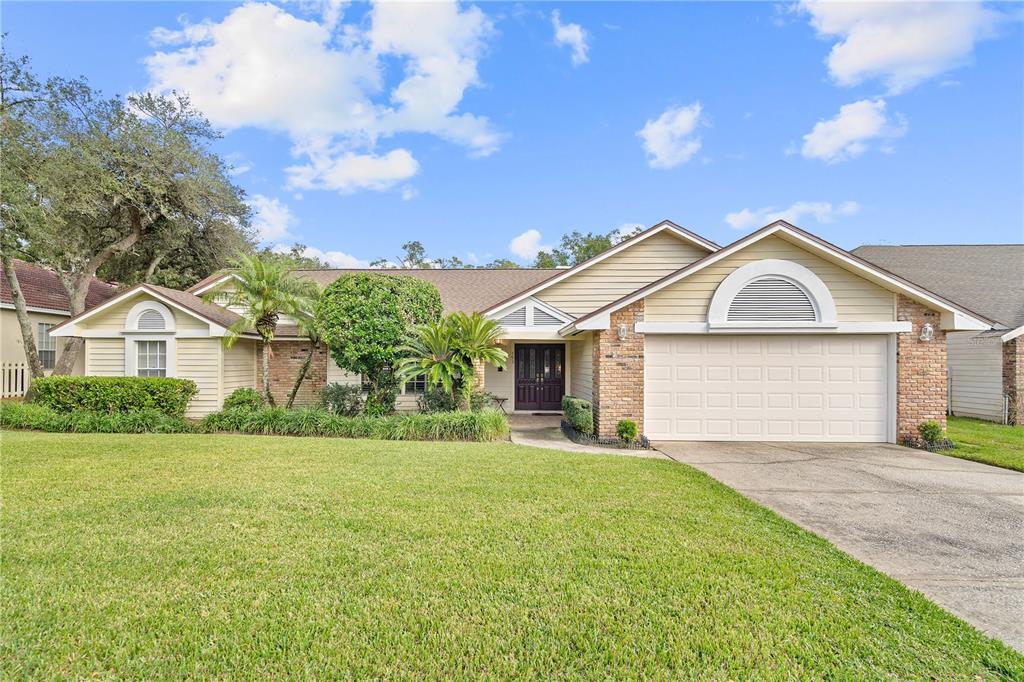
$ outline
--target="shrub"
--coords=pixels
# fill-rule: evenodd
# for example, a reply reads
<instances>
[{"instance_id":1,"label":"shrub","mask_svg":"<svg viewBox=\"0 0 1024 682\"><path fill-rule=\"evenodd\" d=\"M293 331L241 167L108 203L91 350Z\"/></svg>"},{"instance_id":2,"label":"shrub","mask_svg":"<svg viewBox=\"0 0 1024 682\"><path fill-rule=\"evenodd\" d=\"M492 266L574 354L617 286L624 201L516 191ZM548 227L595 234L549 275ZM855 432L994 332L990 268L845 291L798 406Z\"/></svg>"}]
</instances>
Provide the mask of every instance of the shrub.
<instances>
[{"instance_id":1,"label":"shrub","mask_svg":"<svg viewBox=\"0 0 1024 682\"><path fill-rule=\"evenodd\" d=\"M61 375L38 378L31 383L35 402L60 412L74 412L79 411L112 413L152 410L171 416L183 416L191 398L198 392L196 384L190 380L176 378L68 376Z\"/></svg>"},{"instance_id":2,"label":"shrub","mask_svg":"<svg viewBox=\"0 0 1024 682\"><path fill-rule=\"evenodd\" d=\"M506 416L495 410L484 410L480 412L457 412L407 415L346 417L317 408L290 410L282 408L272 408L255 412L250 410L226 410L208 415L202 422L202 429L207 432L232 431L251 434L359 438L397 440L490 441L508 436L508 424Z\"/></svg>"},{"instance_id":3,"label":"shrub","mask_svg":"<svg viewBox=\"0 0 1024 682\"><path fill-rule=\"evenodd\" d=\"M458 401L456 397L439 386L432 386L426 388L423 394L419 396L417 401L420 413L452 412L459 410Z\"/></svg>"},{"instance_id":4,"label":"shrub","mask_svg":"<svg viewBox=\"0 0 1024 682\"><path fill-rule=\"evenodd\" d=\"M929 446L933 446L939 443L943 437L943 431L941 425L936 421L930 420L921 423L918 427L918 431L925 444Z\"/></svg>"},{"instance_id":5,"label":"shrub","mask_svg":"<svg viewBox=\"0 0 1024 682\"><path fill-rule=\"evenodd\" d=\"M563 398L562 405L566 420L576 431L585 435L592 435L594 431L593 411L592 404L585 400L573 397L568 397L568 399Z\"/></svg>"},{"instance_id":6,"label":"shrub","mask_svg":"<svg viewBox=\"0 0 1024 682\"><path fill-rule=\"evenodd\" d=\"M235 409L242 408L252 410L257 410L262 409L266 405L264 397L252 388L238 388L225 398L223 405L223 409Z\"/></svg>"},{"instance_id":7,"label":"shrub","mask_svg":"<svg viewBox=\"0 0 1024 682\"><path fill-rule=\"evenodd\" d=\"M620 439L627 442L632 442L638 439L638 426L636 422L632 420L620 420L616 426L616 432Z\"/></svg>"},{"instance_id":8,"label":"shrub","mask_svg":"<svg viewBox=\"0 0 1024 682\"><path fill-rule=\"evenodd\" d=\"M325 386L320 393L320 406L332 413L345 416L357 416L363 411L363 398L361 385L355 384L342 384L334 382Z\"/></svg>"},{"instance_id":9,"label":"shrub","mask_svg":"<svg viewBox=\"0 0 1024 682\"><path fill-rule=\"evenodd\" d=\"M157 410L147 409L130 412L94 412L86 411L60 412L44 405L25 403L0 403L0 424L6 429L27 429L52 432L103 433L187 433L195 430L192 423L178 416L167 415Z\"/></svg>"},{"instance_id":10,"label":"shrub","mask_svg":"<svg viewBox=\"0 0 1024 682\"><path fill-rule=\"evenodd\" d=\"M413 326L438 320L442 312L440 296L435 285L415 278L373 273L362 273L340 277L323 291L316 308L316 325L338 366L350 372L366 377L368 388L365 410L368 414L387 414L393 411L399 382L393 371L399 359L398 349L412 339Z\"/></svg>"}]
</instances>

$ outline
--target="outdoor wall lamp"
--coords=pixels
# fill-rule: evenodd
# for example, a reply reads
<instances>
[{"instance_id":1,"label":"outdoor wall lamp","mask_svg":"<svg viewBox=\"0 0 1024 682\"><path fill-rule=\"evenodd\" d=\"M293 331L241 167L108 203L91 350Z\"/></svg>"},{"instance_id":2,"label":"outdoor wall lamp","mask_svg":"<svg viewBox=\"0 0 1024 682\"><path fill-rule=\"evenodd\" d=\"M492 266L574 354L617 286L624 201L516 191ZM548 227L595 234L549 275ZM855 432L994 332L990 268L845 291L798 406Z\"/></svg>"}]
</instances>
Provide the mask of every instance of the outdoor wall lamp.
<instances>
[{"instance_id":1,"label":"outdoor wall lamp","mask_svg":"<svg viewBox=\"0 0 1024 682\"><path fill-rule=\"evenodd\" d=\"M623 341L625 340L628 334L628 326L624 323L622 323L617 326L617 336L618 340Z\"/></svg>"},{"instance_id":2,"label":"outdoor wall lamp","mask_svg":"<svg viewBox=\"0 0 1024 682\"><path fill-rule=\"evenodd\" d=\"M931 323L925 323L922 327L921 332L919 337L921 341L925 342L929 342L933 340L934 336L934 329Z\"/></svg>"}]
</instances>

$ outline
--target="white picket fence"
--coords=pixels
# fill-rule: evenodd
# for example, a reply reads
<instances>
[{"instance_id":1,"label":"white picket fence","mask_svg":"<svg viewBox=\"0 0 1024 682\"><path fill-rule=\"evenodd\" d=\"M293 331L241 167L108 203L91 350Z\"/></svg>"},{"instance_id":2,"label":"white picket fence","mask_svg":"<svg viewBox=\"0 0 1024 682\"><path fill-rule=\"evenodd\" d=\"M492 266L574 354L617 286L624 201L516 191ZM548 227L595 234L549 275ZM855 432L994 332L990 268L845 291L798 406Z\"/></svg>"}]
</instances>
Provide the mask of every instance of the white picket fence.
<instances>
[{"instance_id":1,"label":"white picket fence","mask_svg":"<svg viewBox=\"0 0 1024 682\"><path fill-rule=\"evenodd\" d=\"M30 381L30 374L26 363L5 362L0 364L0 398L19 397L25 395Z\"/></svg>"}]
</instances>

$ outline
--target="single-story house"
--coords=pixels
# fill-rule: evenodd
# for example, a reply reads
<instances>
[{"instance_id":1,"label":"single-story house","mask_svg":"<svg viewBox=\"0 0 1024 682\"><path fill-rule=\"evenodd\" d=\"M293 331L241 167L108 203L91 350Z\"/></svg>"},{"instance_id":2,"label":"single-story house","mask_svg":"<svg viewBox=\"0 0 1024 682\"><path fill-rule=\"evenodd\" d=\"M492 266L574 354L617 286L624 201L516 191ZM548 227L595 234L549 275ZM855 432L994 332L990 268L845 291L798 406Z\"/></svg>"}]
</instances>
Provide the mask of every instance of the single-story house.
<instances>
[{"instance_id":1,"label":"single-story house","mask_svg":"<svg viewBox=\"0 0 1024 682\"><path fill-rule=\"evenodd\" d=\"M445 310L477 311L501 322L510 359L507 368L486 367L483 388L506 401L506 409L521 412L556 411L565 392L593 401L598 433L612 436L619 420L633 419L653 439L895 442L915 434L920 421L946 419L946 332L990 330L992 321L780 220L724 247L666 220L569 269L392 270L388 273L421 278L437 285ZM218 408L231 389L259 385L256 339L243 339L228 351L219 342L236 313L199 298L232 286L234 273L215 274L184 292L141 284L54 329L54 334L84 336L86 374L180 376L196 380L201 390L189 409L194 417ZM272 392L283 397L310 345L284 324L273 347ZM321 348L299 400L308 403L327 382L359 380L344 373ZM314 270L297 273L325 285L352 270ZM405 404L422 385L406 386Z\"/></svg>"},{"instance_id":2,"label":"single-story house","mask_svg":"<svg viewBox=\"0 0 1024 682\"><path fill-rule=\"evenodd\" d=\"M854 254L959 303L994 322L992 330L956 332L949 335L947 355L951 414L978 418L1003 423L1024 424L1024 254L1024 244L991 245L865 245L853 250Z\"/></svg>"},{"instance_id":3,"label":"single-story house","mask_svg":"<svg viewBox=\"0 0 1024 682\"><path fill-rule=\"evenodd\" d=\"M40 359L45 370L53 370L64 348L49 333L52 328L71 317L69 298L57 275L51 270L19 260L13 260L15 271L34 333ZM29 376L21 331L16 314L10 286L6 277L0 274L0 394L4 397L24 394ZM93 277L86 298L87 309L102 303L116 294L118 287ZM73 374L82 374L85 368L81 354L73 369Z\"/></svg>"}]
</instances>

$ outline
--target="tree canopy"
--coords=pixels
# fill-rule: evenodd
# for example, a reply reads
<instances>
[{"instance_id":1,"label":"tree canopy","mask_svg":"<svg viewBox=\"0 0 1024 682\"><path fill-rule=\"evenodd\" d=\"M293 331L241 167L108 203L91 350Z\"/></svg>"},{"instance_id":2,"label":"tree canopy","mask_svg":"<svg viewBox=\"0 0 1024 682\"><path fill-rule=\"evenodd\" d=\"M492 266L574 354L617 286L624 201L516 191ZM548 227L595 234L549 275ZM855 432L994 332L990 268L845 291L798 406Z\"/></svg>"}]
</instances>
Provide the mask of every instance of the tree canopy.
<instances>
[{"instance_id":1,"label":"tree canopy","mask_svg":"<svg viewBox=\"0 0 1024 682\"><path fill-rule=\"evenodd\" d=\"M621 230L614 230L607 233L600 233L573 231L562 236L559 246L549 251L542 251L538 253L533 267L546 268L573 266L601 253L639 232L640 227L630 233L625 233Z\"/></svg>"},{"instance_id":2,"label":"tree canopy","mask_svg":"<svg viewBox=\"0 0 1024 682\"><path fill-rule=\"evenodd\" d=\"M411 277L372 273L357 273L339 278L323 290L316 308L316 325L338 367L362 376L368 390L366 412L372 414L393 412L398 385L395 368L400 358L399 348L410 342L415 326L439 320L443 310L438 290L433 284Z\"/></svg>"}]
</instances>

